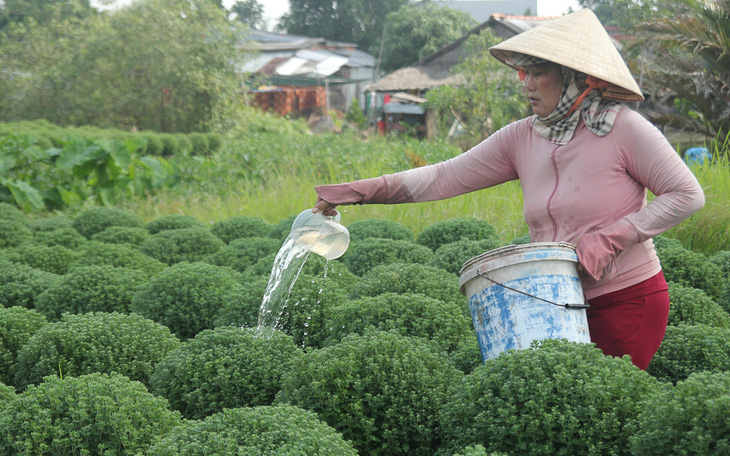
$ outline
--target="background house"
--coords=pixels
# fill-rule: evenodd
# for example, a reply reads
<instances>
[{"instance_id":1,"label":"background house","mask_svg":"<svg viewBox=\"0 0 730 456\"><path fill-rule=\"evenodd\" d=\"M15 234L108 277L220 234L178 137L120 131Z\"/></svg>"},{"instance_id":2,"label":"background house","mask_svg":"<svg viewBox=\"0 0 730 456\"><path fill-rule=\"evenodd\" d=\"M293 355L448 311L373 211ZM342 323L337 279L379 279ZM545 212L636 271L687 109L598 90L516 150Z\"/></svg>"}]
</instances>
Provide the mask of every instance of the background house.
<instances>
[{"instance_id":1,"label":"background house","mask_svg":"<svg viewBox=\"0 0 730 456\"><path fill-rule=\"evenodd\" d=\"M430 3L443 7L447 7L467 13L480 23L487 21L494 14L498 14L521 16L537 14L537 0L438 0L440 1ZM411 1L411 4L416 6L428 3L424 1Z\"/></svg>"}]
</instances>

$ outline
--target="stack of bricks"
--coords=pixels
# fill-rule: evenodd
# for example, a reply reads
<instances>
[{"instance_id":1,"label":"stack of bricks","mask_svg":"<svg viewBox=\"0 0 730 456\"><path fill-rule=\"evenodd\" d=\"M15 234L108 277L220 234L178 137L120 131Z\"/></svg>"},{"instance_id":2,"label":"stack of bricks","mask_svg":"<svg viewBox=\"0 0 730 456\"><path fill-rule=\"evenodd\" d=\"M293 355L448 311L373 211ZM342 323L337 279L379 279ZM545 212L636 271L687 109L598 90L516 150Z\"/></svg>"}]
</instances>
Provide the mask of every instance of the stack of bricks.
<instances>
[{"instance_id":1,"label":"stack of bricks","mask_svg":"<svg viewBox=\"0 0 730 456\"><path fill-rule=\"evenodd\" d=\"M298 100L298 110L303 111L309 108L323 106L326 104L324 87L308 87L297 89L296 92Z\"/></svg>"},{"instance_id":2,"label":"stack of bricks","mask_svg":"<svg viewBox=\"0 0 730 456\"><path fill-rule=\"evenodd\" d=\"M255 103L258 107L264 111L269 111L271 108L273 96L273 92L257 92L255 95Z\"/></svg>"},{"instance_id":3,"label":"stack of bricks","mask_svg":"<svg viewBox=\"0 0 730 456\"><path fill-rule=\"evenodd\" d=\"M273 110L280 115L284 116L294 110L295 94L294 89L286 88L280 91L275 92L274 99Z\"/></svg>"}]
</instances>

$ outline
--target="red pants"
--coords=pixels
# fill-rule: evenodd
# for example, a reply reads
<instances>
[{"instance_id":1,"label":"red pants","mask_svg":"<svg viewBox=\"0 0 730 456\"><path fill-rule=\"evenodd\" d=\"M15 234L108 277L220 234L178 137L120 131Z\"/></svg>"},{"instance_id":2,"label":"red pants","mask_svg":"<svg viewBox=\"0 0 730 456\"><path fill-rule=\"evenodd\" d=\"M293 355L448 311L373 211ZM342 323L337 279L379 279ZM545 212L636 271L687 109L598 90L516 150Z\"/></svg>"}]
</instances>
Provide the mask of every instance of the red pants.
<instances>
[{"instance_id":1,"label":"red pants","mask_svg":"<svg viewBox=\"0 0 730 456\"><path fill-rule=\"evenodd\" d=\"M655 276L630 287L588 300L590 307L587 312L588 322L591 339L605 355L614 356L630 355L634 365L645 370L659 347L664 336L668 321L669 303L668 287L662 272Z\"/></svg>"}]
</instances>

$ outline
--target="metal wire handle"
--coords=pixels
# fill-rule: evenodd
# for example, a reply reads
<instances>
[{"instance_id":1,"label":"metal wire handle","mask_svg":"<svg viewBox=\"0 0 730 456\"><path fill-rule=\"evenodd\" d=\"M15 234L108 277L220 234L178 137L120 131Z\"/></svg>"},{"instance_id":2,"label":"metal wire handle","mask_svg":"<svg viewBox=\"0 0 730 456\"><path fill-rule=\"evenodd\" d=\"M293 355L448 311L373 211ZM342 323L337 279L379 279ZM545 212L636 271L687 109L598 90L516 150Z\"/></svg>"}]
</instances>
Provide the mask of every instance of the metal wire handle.
<instances>
[{"instance_id":1,"label":"metal wire handle","mask_svg":"<svg viewBox=\"0 0 730 456\"><path fill-rule=\"evenodd\" d=\"M550 304L566 308L581 309L588 309L590 306L586 303L581 304L577 303L573 304L569 303L562 304L551 301L532 295L528 293L508 286L494 280L482 274L481 272L477 271L477 275L495 284L507 289Z\"/></svg>"}]
</instances>

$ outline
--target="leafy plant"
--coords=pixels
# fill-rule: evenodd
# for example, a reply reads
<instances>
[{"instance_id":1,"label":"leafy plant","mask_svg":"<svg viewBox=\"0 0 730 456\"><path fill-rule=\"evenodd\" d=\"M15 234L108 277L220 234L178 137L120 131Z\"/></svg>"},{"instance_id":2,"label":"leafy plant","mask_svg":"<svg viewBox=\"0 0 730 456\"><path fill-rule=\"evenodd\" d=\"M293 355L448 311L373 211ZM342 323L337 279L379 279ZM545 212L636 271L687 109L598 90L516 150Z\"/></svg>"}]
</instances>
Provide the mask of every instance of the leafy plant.
<instances>
[{"instance_id":1,"label":"leafy plant","mask_svg":"<svg viewBox=\"0 0 730 456\"><path fill-rule=\"evenodd\" d=\"M33 240L36 243L48 246L59 245L73 250L81 247L88 241L79 232L74 229L69 227L60 228L50 231L40 231L35 233Z\"/></svg>"},{"instance_id":2,"label":"leafy plant","mask_svg":"<svg viewBox=\"0 0 730 456\"><path fill-rule=\"evenodd\" d=\"M686 249L676 242L670 245L662 245L662 243L655 243L656 250L663 267L665 277L667 281L671 281L682 285L700 289L713 299L717 299L722 293L725 281L722 270L719 266L709 260L705 255Z\"/></svg>"},{"instance_id":3,"label":"leafy plant","mask_svg":"<svg viewBox=\"0 0 730 456\"><path fill-rule=\"evenodd\" d=\"M165 264L172 265L182 262L193 262L200 261L224 247L224 243L207 228L186 228L182 229L167 230L156 233L142 242L138 249L143 253Z\"/></svg>"},{"instance_id":4,"label":"leafy plant","mask_svg":"<svg viewBox=\"0 0 730 456\"><path fill-rule=\"evenodd\" d=\"M253 237L266 237L269 232L272 228L270 224L257 217L240 216L219 221L213 224L210 229L213 234L228 244L233 240L242 238Z\"/></svg>"},{"instance_id":5,"label":"leafy plant","mask_svg":"<svg viewBox=\"0 0 730 456\"><path fill-rule=\"evenodd\" d=\"M350 236L351 242L357 242L369 238L384 238L397 240L414 241L415 239L413 232L402 224L391 220L381 219L364 219L353 222L347 226Z\"/></svg>"},{"instance_id":6,"label":"leafy plant","mask_svg":"<svg viewBox=\"0 0 730 456\"><path fill-rule=\"evenodd\" d=\"M351 272L359 276L363 275L376 266L391 263L409 263L426 264L431 260L433 253L428 247L403 240L375 238L368 238L361 241L352 243L342 258L343 262Z\"/></svg>"},{"instance_id":7,"label":"leafy plant","mask_svg":"<svg viewBox=\"0 0 730 456\"><path fill-rule=\"evenodd\" d=\"M138 246L146 240L149 236L149 232L145 228L113 226L107 228L104 230L91 236L91 240L104 243L123 244L129 244L134 246Z\"/></svg>"},{"instance_id":8,"label":"leafy plant","mask_svg":"<svg viewBox=\"0 0 730 456\"><path fill-rule=\"evenodd\" d=\"M8 385L12 385L14 381L15 366L18 353L31 337L34 334L47 323L46 318L35 310L15 306L13 307L0 308L0 382Z\"/></svg>"},{"instance_id":9,"label":"leafy plant","mask_svg":"<svg viewBox=\"0 0 730 456\"><path fill-rule=\"evenodd\" d=\"M74 263L70 266L70 270L81 267L100 265L106 265L131 269L140 270L151 276L167 268L167 265L140 252L131 245L90 242L80 254Z\"/></svg>"},{"instance_id":10,"label":"leafy plant","mask_svg":"<svg viewBox=\"0 0 730 456\"><path fill-rule=\"evenodd\" d=\"M419 244L424 245L435 251L443 245L466 239L477 241L497 238L496 230L487 222L483 220L474 218L455 218L437 222L430 225L418 234L417 241Z\"/></svg>"},{"instance_id":11,"label":"leafy plant","mask_svg":"<svg viewBox=\"0 0 730 456\"><path fill-rule=\"evenodd\" d=\"M699 324L693 325L668 326L663 341L654 357L647 368L647 372L663 381L676 383L687 378L692 373L702 371L720 372L730 370L730 328L721 328Z\"/></svg>"},{"instance_id":12,"label":"leafy plant","mask_svg":"<svg viewBox=\"0 0 730 456\"><path fill-rule=\"evenodd\" d=\"M237 271L242 273L261 258L277 252L280 246L280 241L270 238L254 237L232 240L229 245L222 248L216 252L204 258L204 262L216 265L229 267Z\"/></svg>"},{"instance_id":13,"label":"leafy plant","mask_svg":"<svg viewBox=\"0 0 730 456\"><path fill-rule=\"evenodd\" d=\"M470 259L488 251L502 246L503 244L498 238L494 237L477 241L473 240L465 239L451 243L441 245L434 253L434 255L428 265L443 269L458 276L459 273L464 264Z\"/></svg>"},{"instance_id":14,"label":"leafy plant","mask_svg":"<svg viewBox=\"0 0 730 456\"><path fill-rule=\"evenodd\" d=\"M28 265L33 268L42 270L50 273L63 275L68 272L70 266L81 254L81 252L57 245L50 246L46 246L28 242L6 252L4 259L15 263Z\"/></svg>"},{"instance_id":15,"label":"leafy plant","mask_svg":"<svg viewBox=\"0 0 730 456\"><path fill-rule=\"evenodd\" d=\"M712 326L730 328L730 315L701 290L669 282L670 307L668 320L670 325L690 324L688 325L701 324Z\"/></svg>"},{"instance_id":16,"label":"leafy plant","mask_svg":"<svg viewBox=\"0 0 730 456\"><path fill-rule=\"evenodd\" d=\"M206 228L205 224L193 216L180 214L170 214L166 215L163 215L147 223L146 227L150 234L154 234L168 230L190 228Z\"/></svg>"},{"instance_id":17,"label":"leafy plant","mask_svg":"<svg viewBox=\"0 0 730 456\"><path fill-rule=\"evenodd\" d=\"M54 284L60 277L56 274L33 268L24 264L12 263L12 262L0 260L0 303L6 307L19 306L33 309L39 295Z\"/></svg>"},{"instance_id":18,"label":"leafy plant","mask_svg":"<svg viewBox=\"0 0 730 456\"><path fill-rule=\"evenodd\" d=\"M117 208L97 207L82 211L73 221L73 227L80 233L88 239L93 235L99 233L112 226L135 227L143 227L144 223L141 218L131 212Z\"/></svg>"}]
</instances>

